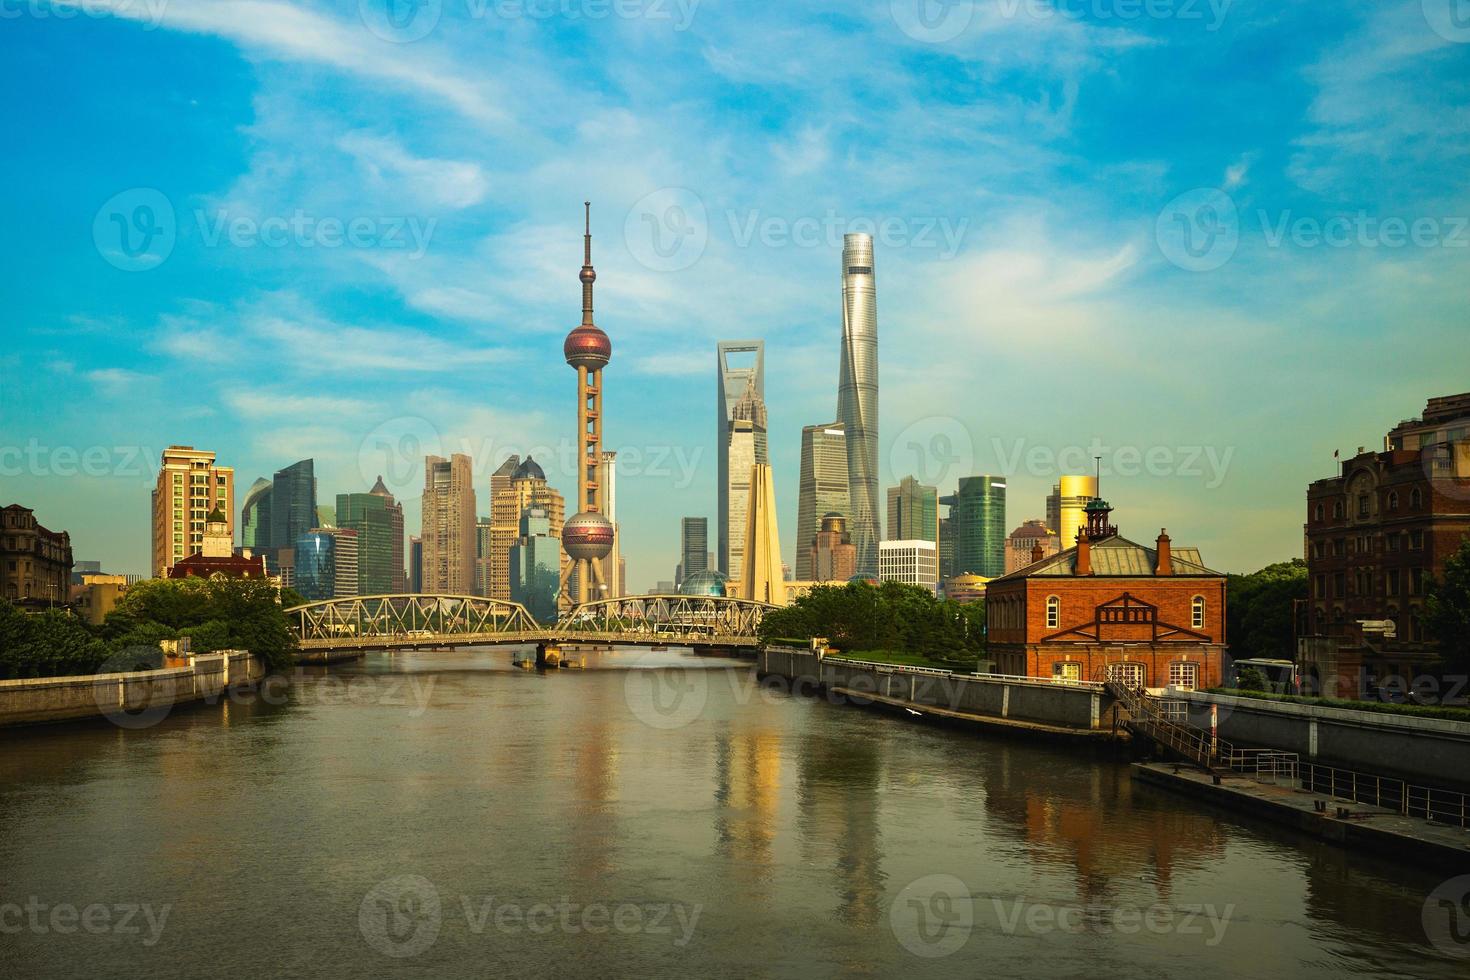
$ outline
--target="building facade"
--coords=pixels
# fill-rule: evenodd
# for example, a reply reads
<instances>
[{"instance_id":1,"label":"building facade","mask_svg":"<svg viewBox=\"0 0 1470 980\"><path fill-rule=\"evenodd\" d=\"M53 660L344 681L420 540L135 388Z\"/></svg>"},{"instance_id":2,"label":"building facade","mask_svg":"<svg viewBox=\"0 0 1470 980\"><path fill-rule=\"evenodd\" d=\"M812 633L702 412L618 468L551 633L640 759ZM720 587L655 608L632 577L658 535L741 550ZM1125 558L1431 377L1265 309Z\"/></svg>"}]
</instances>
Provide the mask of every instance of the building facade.
<instances>
[{"instance_id":1,"label":"building facade","mask_svg":"<svg viewBox=\"0 0 1470 980\"><path fill-rule=\"evenodd\" d=\"M846 433L841 423L834 422L821 425L805 426L802 431L796 542L797 546L795 576L796 580L810 580L813 575L809 543L820 530L823 516L830 513L847 514L850 504Z\"/></svg>"},{"instance_id":2,"label":"building facade","mask_svg":"<svg viewBox=\"0 0 1470 980\"><path fill-rule=\"evenodd\" d=\"M717 474L716 557L718 570L730 576L729 561L731 545L743 546L743 523L732 525L730 489L732 471L744 482L753 462L768 462L763 438L758 444L752 435L749 454L753 459L736 463L732 469L731 450L731 426L735 408L752 386L757 398L764 402L764 344L760 339L717 342L717 385L716 424Z\"/></svg>"},{"instance_id":3,"label":"building facade","mask_svg":"<svg viewBox=\"0 0 1470 980\"><path fill-rule=\"evenodd\" d=\"M402 506L388 489L380 474L369 493L384 500L384 508L389 517L391 590L393 594L402 594L408 591L409 583L405 565L405 526Z\"/></svg>"},{"instance_id":4,"label":"building facade","mask_svg":"<svg viewBox=\"0 0 1470 980\"><path fill-rule=\"evenodd\" d=\"M1305 525L1309 595L1298 660L1304 686L1331 696L1350 698L1371 697L1386 677L1412 678L1440 657L1438 648L1421 621L1427 589L1470 533L1470 393L1430 400L1422 417L1402 422L1386 435L1381 453L1361 449L1351 458L1340 462L1338 474L1308 486Z\"/></svg>"},{"instance_id":5,"label":"building facade","mask_svg":"<svg viewBox=\"0 0 1470 980\"><path fill-rule=\"evenodd\" d=\"M1005 564L1005 573L1010 574L1032 564L1037 558L1035 548L1041 547L1040 558L1047 558L1061 552L1061 540L1042 520L1032 519L1025 522L1011 532L1006 541Z\"/></svg>"},{"instance_id":6,"label":"building facade","mask_svg":"<svg viewBox=\"0 0 1470 980\"><path fill-rule=\"evenodd\" d=\"M846 434L849 478L848 529L857 552L859 572L870 575L876 574L879 510L878 436L879 432L878 369L878 332L873 243L871 235L858 233L844 235L841 278L842 326L837 416Z\"/></svg>"},{"instance_id":7,"label":"building facade","mask_svg":"<svg viewBox=\"0 0 1470 980\"><path fill-rule=\"evenodd\" d=\"M199 551L202 546L209 512L216 507L222 507L228 516L235 513L233 468L216 465L216 453L176 445L164 450L152 498L152 575L163 579L175 563Z\"/></svg>"},{"instance_id":8,"label":"building facade","mask_svg":"<svg viewBox=\"0 0 1470 980\"><path fill-rule=\"evenodd\" d=\"M473 593L476 537L476 512L471 457L457 453L448 459L436 456L425 457L425 482L421 508L423 555L423 591L429 594L468 595Z\"/></svg>"},{"instance_id":9,"label":"building facade","mask_svg":"<svg viewBox=\"0 0 1470 980\"><path fill-rule=\"evenodd\" d=\"M938 574L938 551L936 542L928 540L886 540L879 543L879 578L883 581L892 581L923 587L932 593L937 591L939 579Z\"/></svg>"},{"instance_id":10,"label":"building facade","mask_svg":"<svg viewBox=\"0 0 1470 980\"><path fill-rule=\"evenodd\" d=\"M338 529L355 531L357 540L357 595L378 595L393 594L398 591L396 584L402 576L401 566L395 575L393 548L395 528L394 514L390 509L391 495L386 497L375 492L381 481L372 492L337 494L335 508ZM398 526L401 532L401 510L398 516Z\"/></svg>"},{"instance_id":11,"label":"building facade","mask_svg":"<svg viewBox=\"0 0 1470 980\"><path fill-rule=\"evenodd\" d=\"M886 536L888 540L924 540L936 544L936 556L939 539L939 509L937 488L921 484L914 476L903 477L898 486L887 489L887 513Z\"/></svg>"},{"instance_id":12,"label":"building facade","mask_svg":"<svg viewBox=\"0 0 1470 980\"><path fill-rule=\"evenodd\" d=\"M273 477L269 508L271 520L270 540L265 554L273 571L280 567L276 549L292 547L302 534L322 524L319 513L313 459L303 459L276 472Z\"/></svg>"},{"instance_id":13,"label":"building facade","mask_svg":"<svg viewBox=\"0 0 1470 980\"><path fill-rule=\"evenodd\" d=\"M675 588L681 586L683 581L708 569L707 557L708 553L708 519L704 517L684 517L681 522L681 557L675 583Z\"/></svg>"},{"instance_id":14,"label":"building facade","mask_svg":"<svg viewBox=\"0 0 1470 980\"><path fill-rule=\"evenodd\" d=\"M1058 484L1054 485L1046 503L1046 526L1057 534L1060 548L1071 548L1077 544L1077 534L1086 524L1086 505L1098 497L1098 482L1096 476L1065 475L1060 477Z\"/></svg>"},{"instance_id":15,"label":"building facade","mask_svg":"<svg viewBox=\"0 0 1470 980\"><path fill-rule=\"evenodd\" d=\"M739 586L739 597L778 605L786 605L785 580L782 568L774 486L772 471L768 464L756 464L751 473L748 513L743 554L744 577L733 581Z\"/></svg>"},{"instance_id":16,"label":"building facade","mask_svg":"<svg viewBox=\"0 0 1470 980\"><path fill-rule=\"evenodd\" d=\"M1093 500L1078 545L989 583L986 592L989 651L1000 674L1079 681L1100 681L1111 678L1147 688L1209 688L1222 683L1226 636L1226 576L1203 565L1197 548L1175 547L1166 532L1160 533L1152 549L1122 538L1110 522L1111 509L1101 500Z\"/></svg>"},{"instance_id":17,"label":"building facade","mask_svg":"<svg viewBox=\"0 0 1470 980\"><path fill-rule=\"evenodd\" d=\"M409 593L414 594L423 594L423 544L420 536L411 536L409 540L408 576L409 580Z\"/></svg>"},{"instance_id":18,"label":"building facade","mask_svg":"<svg viewBox=\"0 0 1470 980\"><path fill-rule=\"evenodd\" d=\"M511 599L509 554L519 535L519 521L524 505L518 506L516 498L512 493L511 481L521 462L519 454L510 454L492 473L489 480L490 502L490 529L488 581L486 593L489 597L506 600Z\"/></svg>"},{"instance_id":19,"label":"building facade","mask_svg":"<svg viewBox=\"0 0 1470 980\"><path fill-rule=\"evenodd\" d=\"M558 587L561 575L560 564L561 540L550 533L551 524L547 510L534 504L525 510L519 523L519 535L509 554L511 578L511 600L520 603L539 623L555 623L558 613Z\"/></svg>"},{"instance_id":20,"label":"building facade","mask_svg":"<svg viewBox=\"0 0 1470 980\"><path fill-rule=\"evenodd\" d=\"M240 542L242 547L251 549L254 553L270 548L272 482L263 478L257 478L246 494L241 508L240 527Z\"/></svg>"},{"instance_id":21,"label":"building facade","mask_svg":"<svg viewBox=\"0 0 1470 980\"><path fill-rule=\"evenodd\" d=\"M744 560L750 503L753 490L751 480L755 466L766 464L767 415L765 405L755 388L754 378L749 378L744 394L732 409L727 432L726 458L728 471L723 497L729 524L725 530L726 552L721 570L733 581L740 581L744 574Z\"/></svg>"},{"instance_id":22,"label":"building facade","mask_svg":"<svg viewBox=\"0 0 1470 980\"><path fill-rule=\"evenodd\" d=\"M0 595L13 604L32 610L65 605L70 601L73 555L69 534L50 530L36 521L33 510L18 504L12 504L0 509Z\"/></svg>"},{"instance_id":23,"label":"building facade","mask_svg":"<svg viewBox=\"0 0 1470 980\"><path fill-rule=\"evenodd\" d=\"M293 550L293 587L308 603L334 598L336 585L336 538L329 530L314 529L306 532L298 538Z\"/></svg>"},{"instance_id":24,"label":"building facade","mask_svg":"<svg viewBox=\"0 0 1470 980\"><path fill-rule=\"evenodd\" d=\"M838 513L829 513L822 518L821 530L814 535L808 549L811 578L803 581L826 582L846 582L858 574L856 551L846 530L846 517Z\"/></svg>"},{"instance_id":25,"label":"building facade","mask_svg":"<svg viewBox=\"0 0 1470 980\"><path fill-rule=\"evenodd\" d=\"M223 506L217 506L206 516L206 530L198 551L173 564L168 573L169 578L205 578L263 578L267 576L267 569L263 556L256 555L246 548L236 554L229 526L229 513Z\"/></svg>"},{"instance_id":26,"label":"building facade","mask_svg":"<svg viewBox=\"0 0 1470 980\"><path fill-rule=\"evenodd\" d=\"M1007 483L1001 478L982 475L960 478L956 494L941 499L940 503L948 506L953 555L951 562L951 575L972 574L995 579L1005 573L1006 509Z\"/></svg>"}]
</instances>

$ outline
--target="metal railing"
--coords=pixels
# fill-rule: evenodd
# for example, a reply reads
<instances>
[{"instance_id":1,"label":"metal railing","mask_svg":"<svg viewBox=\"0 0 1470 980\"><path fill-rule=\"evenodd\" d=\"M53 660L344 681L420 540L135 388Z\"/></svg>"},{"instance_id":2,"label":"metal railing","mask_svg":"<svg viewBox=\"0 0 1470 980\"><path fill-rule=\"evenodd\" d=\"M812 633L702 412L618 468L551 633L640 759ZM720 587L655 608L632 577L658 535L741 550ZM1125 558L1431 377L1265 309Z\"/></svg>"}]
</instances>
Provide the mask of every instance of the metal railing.
<instances>
[{"instance_id":1,"label":"metal railing","mask_svg":"<svg viewBox=\"0 0 1470 980\"><path fill-rule=\"evenodd\" d=\"M1298 783L1302 788L1334 799L1374 806L1396 812L1403 816L1470 828L1470 794L1411 784L1403 780L1312 763L1299 763Z\"/></svg>"},{"instance_id":2,"label":"metal railing","mask_svg":"<svg viewBox=\"0 0 1470 980\"><path fill-rule=\"evenodd\" d=\"M858 660L833 655L822 657L822 662L877 669L887 672L900 672L953 677L958 680L969 681L984 681L1101 691L1104 687L1101 683L1056 677L1008 675L990 673L970 674L960 674L948 669L913 666L902 664Z\"/></svg>"}]
</instances>

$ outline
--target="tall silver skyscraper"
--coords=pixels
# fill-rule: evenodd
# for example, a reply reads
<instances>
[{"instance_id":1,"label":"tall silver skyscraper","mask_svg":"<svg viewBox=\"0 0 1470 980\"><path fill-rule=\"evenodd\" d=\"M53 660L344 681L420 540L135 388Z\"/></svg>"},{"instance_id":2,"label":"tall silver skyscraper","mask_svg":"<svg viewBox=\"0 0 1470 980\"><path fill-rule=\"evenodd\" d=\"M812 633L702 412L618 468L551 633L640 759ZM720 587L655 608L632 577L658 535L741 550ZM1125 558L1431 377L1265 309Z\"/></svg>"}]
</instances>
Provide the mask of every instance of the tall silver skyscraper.
<instances>
[{"instance_id":1,"label":"tall silver skyscraper","mask_svg":"<svg viewBox=\"0 0 1470 980\"><path fill-rule=\"evenodd\" d=\"M730 458L732 427L736 407L745 398L748 389L753 387L754 398L763 405L764 393L764 350L762 340L721 341L717 345L717 434L715 443L717 450L717 556L718 570L728 575L732 574L730 569L731 475ZM762 417L760 433L750 436L755 463L768 463L765 422ZM744 459L735 473L742 486L748 486L750 461ZM743 512L737 535L743 535Z\"/></svg>"},{"instance_id":2,"label":"tall silver skyscraper","mask_svg":"<svg viewBox=\"0 0 1470 980\"><path fill-rule=\"evenodd\" d=\"M842 261L842 339L838 407L838 418L846 432L850 503L847 527L856 552L859 574L877 575L878 567L879 514L877 314L872 236L866 233L845 234Z\"/></svg>"},{"instance_id":3,"label":"tall silver skyscraper","mask_svg":"<svg viewBox=\"0 0 1470 980\"><path fill-rule=\"evenodd\" d=\"M796 546L795 576L798 581L809 581L814 579L811 545L825 515L834 512L845 516L849 510L847 445L843 426L836 422L822 425L806 426L802 431Z\"/></svg>"}]
</instances>

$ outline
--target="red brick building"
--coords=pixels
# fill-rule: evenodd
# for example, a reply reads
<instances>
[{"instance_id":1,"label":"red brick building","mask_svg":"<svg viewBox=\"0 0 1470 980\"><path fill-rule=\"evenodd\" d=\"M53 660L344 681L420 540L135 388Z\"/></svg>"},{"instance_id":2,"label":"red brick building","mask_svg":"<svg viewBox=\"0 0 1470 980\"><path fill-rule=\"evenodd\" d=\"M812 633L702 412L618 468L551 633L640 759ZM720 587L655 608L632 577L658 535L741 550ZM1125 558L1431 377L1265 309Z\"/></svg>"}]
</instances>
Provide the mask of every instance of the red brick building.
<instances>
[{"instance_id":1,"label":"red brick building","mask_svg":"<svg viewBox=\"0 0 1470 980\"><path fill-rule=\"evenodd\" d=\"M1411 679L1439 658L1438 649L1419 621L1428 584L1443 572L1444 564L1470 533L1470 397L1469 393L1429 400L1423 417L1402 422L1387 434L1381 453L1362 449L1341 464L1338 475L1312 483L1307 489L1306 554L1309 578L1309 595L1297 660L1307 689L1338 697L1369 697L1387 677Z\"/></svg>"},{"instance_id":2,"label":"red brick building","mask_svg":"<svg viewBox=\"0 0 1470 980\"><path fill-rule=\"evenodd\" d=\"M987 598L989 648L998 672L1018 676L1101 680L1110 673L1155 689L1172 685L1189 688L1212 687L1221 684L1225 649L1226 575L1205 567L1196 548L1176 547L1163 531L1152 549L1121 537L1110 523L1111 510L1103 500L1088 503L1088 526L1080 533L1077 546L1045 559L1036 548L1037 562L989 583Z\"/></svg>"},{"instance_id":3,"label":"red brick building","mask_svg":"<svg viewBox=\"0 0 1470 980\"><path fill-rule=\"evenodd\" d=\"M263 578L268 577L264 556L252 556L248 549L238 554L234 551L227 516L217 507L207 515L201 550L186 558L178 559L168 571L168 578L186 578L190 577Z\"/></svg>"}]
</instances>

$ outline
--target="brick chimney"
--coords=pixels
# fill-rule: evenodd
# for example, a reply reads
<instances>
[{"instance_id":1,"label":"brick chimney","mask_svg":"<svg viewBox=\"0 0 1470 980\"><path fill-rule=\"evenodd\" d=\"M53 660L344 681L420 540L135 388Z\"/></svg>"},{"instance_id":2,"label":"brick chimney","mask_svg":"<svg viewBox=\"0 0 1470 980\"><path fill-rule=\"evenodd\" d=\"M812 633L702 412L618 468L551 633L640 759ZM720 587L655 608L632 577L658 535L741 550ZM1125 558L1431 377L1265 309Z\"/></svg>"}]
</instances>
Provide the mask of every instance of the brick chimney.
<instances>
[{"instance_id":1,"label":"brick chimney","mask_svg":"<svg viewBox=\"0 0 1470 980\"><path fill-rule=\"evenodd\" d=\"M1079 532L1076 556L1076 566L1075 575L1080 576L1089 576L1093 575L1091 559L1091 542L1085 529Z\"/></svg>"},{"instance_id":2,"label":"brick chimney","mask_svg":"<svg viewBox=\"0 0 1470 980\"><path fill-rule=\"evenodd\" d=\"M1167 533L1166 529L1162 529L1156 541L1157 555L1157 562L1155 570L1155 576L1171 576L1173 572L1172 563L1171 540Z\"/></svg>"},{"instance_id":3,"label":"brick chimney","mask_svg":"<svg viewBox=\"0 0 1470 980\"><path fill-rule=\"evenodd\" d=\"M1031 552L1031 563L1034 564L1042 561L1045 556L1045 548L1038 542L1033 544Z\"/></svg>"}]
</instances>

